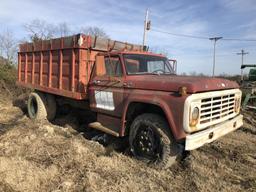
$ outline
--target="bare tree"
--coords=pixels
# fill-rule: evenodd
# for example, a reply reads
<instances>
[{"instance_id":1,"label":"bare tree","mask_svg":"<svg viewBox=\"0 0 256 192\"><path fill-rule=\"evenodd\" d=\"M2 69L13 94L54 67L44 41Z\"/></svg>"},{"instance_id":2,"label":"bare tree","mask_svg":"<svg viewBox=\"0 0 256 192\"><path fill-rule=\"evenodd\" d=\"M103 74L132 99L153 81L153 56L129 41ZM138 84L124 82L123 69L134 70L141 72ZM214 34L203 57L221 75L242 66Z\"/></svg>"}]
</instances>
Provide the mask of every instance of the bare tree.
<instances>
[{"instance_id":1,"label":"bare tree","mask_svg":"<svg viewBox=\"0 0 256 192\"><path fill-rule=\"evenodd\" d=\"M104 29L97 27L82 27L80 31L83 33L88 34L86 35L91 35L105 38L109 38L109 36L105 33Z\"/></svg>"},{"instance_id":2,"label":"bare tree","mask_svg":"<svg viewBox=\"0 0 256 192\"><path fill-rule=\"evenodd\" d=\"M47 22L43 20L42 20L37 19L33 20L29 23L25 24L24 26L28 33L31 40L34 41L43 40L47 40L54 37L57 30L55 25L48 23Z\"/></svg>"},{"instance_id":3,"label":"bare tree","mask_svg":"<svg viewBox=\"0 0 256 192\"><path fill-rule=\"evenodd\" d=\"M61 22L63 23L59 23L57 26L57 30L58 36L61 36L62 37L70 35L72 33L70 28L66 22Z\"/></svg>"},{"instance_id":4,"label":"bare tree","mask_svg":"<svg viewBox=\"0 0 256 192\"><path fill-rule=\"evenodd\" d=\"M187 73L186 72L182 72L181 75L182 76L187 76Z\"/></svg>"},{"instance_id":5,"label":"bare tree","mask_svg":"<svg viewBox=\"0 0 256 192\"><path fill-rule=\"evenodd\" d=\"M193 71L188 74L191 76L203 77L207 77L207 75L203 73L195 72L197 71Z\"/></svg>"},{"instance_id":6,"label":"bare tree","mask_svg":"<svg viewBox=\"0 0 256 192\"><path fill-rule=\"evenodd\" d=\"M6 59L8 63L12 64L16 62L17 44L16 38L15 40L13 33L9 30L7 29L1 33L0 36L0 56Z\"/></svg>"},{"instance_id":7,"label":"bare tree","mask_svg":"<svg viewBox=\"0 0 256 192\"><path fill-rule=\"evenodd\" d=\"M193 76L197 76L198 75L196 71L193 71L188 73L190 74L188 75Z\"/></svg>"},{"instance_id":8,"label":"bare tree","mask_svg":"<svg viewBox=\"0 0 256 192\"><path fill-rule=\"evenodd\" d=\"M28 33L30 39L35 42L35 41L42 40L46 40L59 36L64 37L62 36L67 36L72 34L72 31L66 22L64 22L56 24L52 24L47 22L43 20L36 19L24 25L25 28ZM98 36L100 37L109 38L109 36L105 33L103 29L98 27L81 27L80 32L90 35Z\"/></svg>"}]
</instances>

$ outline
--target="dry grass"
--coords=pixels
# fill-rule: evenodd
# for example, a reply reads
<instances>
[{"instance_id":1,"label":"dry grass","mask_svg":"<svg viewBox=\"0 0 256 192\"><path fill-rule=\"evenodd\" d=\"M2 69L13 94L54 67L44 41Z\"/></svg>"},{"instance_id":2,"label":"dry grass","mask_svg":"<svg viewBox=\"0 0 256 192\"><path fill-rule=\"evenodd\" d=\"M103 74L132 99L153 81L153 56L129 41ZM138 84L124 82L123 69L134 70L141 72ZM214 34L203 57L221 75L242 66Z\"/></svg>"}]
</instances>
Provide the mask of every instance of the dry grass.
<instances>
[{"instance_id":1,"label":"dry grass","mask_svg":"<svg viewBox=\"0 0 256 192\"><path fill-rule=\"evenodd\" d=\"M169 169L160 171L149 167L143 163L121 153L114 151L111 152L98 143L86 139L78 132L69 128L64 128L45 122L35 123L28 119L19 108L12 106L10 100L0 97L0 191L25 191L29 192L44 191L151 191L250 191L256 191L256 119L254 119L255 114L247 112L245 126L241 129L213 143L192 152L189 158Z\"/></svg>"}]
</instances>

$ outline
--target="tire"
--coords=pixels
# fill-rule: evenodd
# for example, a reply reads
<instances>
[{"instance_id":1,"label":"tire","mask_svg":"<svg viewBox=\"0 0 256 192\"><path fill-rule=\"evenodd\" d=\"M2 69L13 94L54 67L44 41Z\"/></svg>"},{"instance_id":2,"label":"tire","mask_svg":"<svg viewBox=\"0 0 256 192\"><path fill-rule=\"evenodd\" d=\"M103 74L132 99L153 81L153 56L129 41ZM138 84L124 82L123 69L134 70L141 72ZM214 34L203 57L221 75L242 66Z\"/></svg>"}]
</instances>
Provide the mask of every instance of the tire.
<instances>
[{"instance_id":1,"label":"tire","mask_svg":"<svg viewBox=\"0 0 256 192\"><path fill-rule=\"evenodd\" d=\"M130 128L129 140L130 146L131 151L135 158L142 160L147 163L157 168L167 168L173 165L182 153L181 148L177 144L171 134L169 130L169 126L164 118L160 116L155 114L146 113L137 117L133 122Z\"/></svg>"},{"instance_id":2,"label":"tire","mask_svg":"<svg viewBox=\"0 0 256 192\"><path fill-rule=\"evenodd\" d=\"M40 121L42 120L46 120L46 119L50 121L54 119L56 114L56 102L54 96L52 95L47 94L46 96L45 94L38 92L34 92L30 94L28 101L28 114L31 119Z\"/></svg>"},{"instance_id":3,"label":"tire","mask_svg":"<svg viewBox=\"0 0 256 192\"><path fill-rule=\"evenodd\" d=\"M36 93L34 92L29 95L29 97L27 106L28 110L28 114L31 119L36 120L46 120L47 118L47 112L45 104L46 103L46 99L42 93Z\"/></svg>"}]
</instances>

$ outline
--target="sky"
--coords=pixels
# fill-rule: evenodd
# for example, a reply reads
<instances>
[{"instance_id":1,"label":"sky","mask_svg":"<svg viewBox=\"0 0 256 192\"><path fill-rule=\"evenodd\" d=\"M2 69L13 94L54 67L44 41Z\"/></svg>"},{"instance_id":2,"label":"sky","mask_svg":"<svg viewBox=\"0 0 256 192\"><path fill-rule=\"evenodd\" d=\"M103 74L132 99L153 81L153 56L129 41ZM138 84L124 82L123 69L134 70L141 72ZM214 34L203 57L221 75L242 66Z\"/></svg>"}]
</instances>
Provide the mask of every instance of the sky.
<instances>
[{"instance_id":1,"label":"sky","mask_svg":"<svg viewBox=\"0 0 256 192\"><path fill-rule=\"evenodd\" d=\"M197 39L181 37L157 32L152 29L159 30L177 34L182 34L207 37L213 37L220 36L224 38L256 39L256 0L152 0L63 0L0 0L0 32L7 29L11 31L15 34L16 39L24 39L27 35L24 24L36 19L44 20L50 23L56 23L66 22L75 32L84 26L97 26L103 28L105 32L109 35L111 39L139 44L142 44L144 23L145 10L149 9L149 17L151 21L152 30L148 31L146 44L154 51L167 53L169 58L177 59L178 63L178 73L184 72L188 74L192 72L203 73L209 75L212 73L213 56L213 42L207 39ZM256 64L256 41L231 41L219 40L216 45L216 74L240 74L241 56L235 54L243 49L250 53L244 57L244 63L252 63Z\"/></svg>"}]
</instances>

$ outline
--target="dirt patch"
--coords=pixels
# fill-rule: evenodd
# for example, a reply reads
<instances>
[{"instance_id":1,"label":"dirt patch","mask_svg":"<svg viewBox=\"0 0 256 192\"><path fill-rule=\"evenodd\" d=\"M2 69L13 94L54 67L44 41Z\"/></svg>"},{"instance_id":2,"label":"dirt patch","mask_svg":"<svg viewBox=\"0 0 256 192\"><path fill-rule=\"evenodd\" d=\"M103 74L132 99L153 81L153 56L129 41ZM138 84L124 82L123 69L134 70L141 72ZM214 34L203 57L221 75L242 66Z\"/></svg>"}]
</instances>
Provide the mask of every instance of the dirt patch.
<instances>
[{"instance_id":1,"label":"dirt patch","mask_svg":"<svg viewBox=\"0 0 256 192\"><path fill-rule=\"evenodd\" d=\"M13 107L11 101L0 96L0 191L68 191L192 191L256 191L256 140L255 131L256 119L254 119L255 113L251 112L245 112L245 124L242 128L213 143L192 152L190 156L183 161L166 170L159 170L149 167L145 164L136 160L129 156L114 150L110 150L97 142L88 140L79 132L69 127L64 128L47 122L34 122L28 119L19 108ZM71 120L75 123L75 119Z\"/></svg>"}]
</instances>

